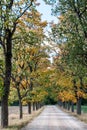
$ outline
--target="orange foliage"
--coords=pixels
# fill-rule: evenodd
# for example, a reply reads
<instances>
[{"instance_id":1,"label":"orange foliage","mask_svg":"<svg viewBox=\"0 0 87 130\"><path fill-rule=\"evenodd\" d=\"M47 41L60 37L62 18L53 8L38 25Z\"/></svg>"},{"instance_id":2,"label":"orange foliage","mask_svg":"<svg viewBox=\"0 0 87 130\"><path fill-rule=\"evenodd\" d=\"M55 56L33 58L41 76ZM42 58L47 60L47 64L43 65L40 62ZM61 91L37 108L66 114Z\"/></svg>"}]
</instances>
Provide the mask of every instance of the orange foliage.
<instances>
[{"instance_id":1,"label":"orange foliage","mask_svg":"<svg viewBox=\"0 0 87 130\"><path fill-rule=\"evenodd\" d=\"M75 104L76 100L75 96L71 91L67 91L63 90L65 91L59 92L58 97L58 99L62 101L62 102L67 101L73 101Z\"/></svg>"},{"instance_id":2,"label":"orange foliage","mask_svg":"<svg viewBox=\"0 0 87 130\"><path fill-rule=\"evenodd\" d=\"M83 91L79 90L78 89L77 96L78 98L82 98L81 97L85 98L86 96L86 95Z\"/></svg>"}]
</instances>

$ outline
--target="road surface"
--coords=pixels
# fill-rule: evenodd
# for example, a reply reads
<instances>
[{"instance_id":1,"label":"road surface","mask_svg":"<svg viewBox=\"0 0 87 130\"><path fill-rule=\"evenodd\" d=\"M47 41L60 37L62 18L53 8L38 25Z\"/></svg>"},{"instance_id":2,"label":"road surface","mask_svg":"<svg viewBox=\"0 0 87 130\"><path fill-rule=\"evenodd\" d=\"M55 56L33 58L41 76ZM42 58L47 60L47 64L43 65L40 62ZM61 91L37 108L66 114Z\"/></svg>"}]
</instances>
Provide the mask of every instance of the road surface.
<instances>
[{"instance_id":1,"label":"road surface","mask_svg":"<svg viewBox=\"0 0 87 130\"><path fill-rule=\"evenodd\" d=\"M57 107L55 106L46 106L46 107L43 112L30 123L25 127L20 130L87 130L87 124L84 123L80 121L76 118L72 116L71 116L67 113L64 112Z\"/></svg>"}]
</instances>

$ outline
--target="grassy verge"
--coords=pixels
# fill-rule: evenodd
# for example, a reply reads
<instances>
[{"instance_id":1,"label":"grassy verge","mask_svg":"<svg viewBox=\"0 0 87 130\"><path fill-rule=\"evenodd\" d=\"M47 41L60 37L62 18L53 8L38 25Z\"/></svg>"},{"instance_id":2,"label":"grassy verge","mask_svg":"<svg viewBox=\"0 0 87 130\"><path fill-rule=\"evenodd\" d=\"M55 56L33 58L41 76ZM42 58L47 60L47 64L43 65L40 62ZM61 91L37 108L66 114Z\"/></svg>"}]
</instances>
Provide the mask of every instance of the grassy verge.
<instances>
[{"instance_id":1,"label":"grassy verge","mask_svg":"<svg viewBox=\"0 0 87 130\"><path fill-rule=\"evenodd\" d=\"M9 119L9 127L4 129L1 129L0 127L0 130L19 130L23 127L25 126L30 122L43 111L44 107L42 108L37 111L32 112L32 114L30 115L26 113L23 114L23 119L20 120L18 117L19 116L15 114L10 116Z\"/></svg>"},{"instance_id":2,"label":"grassy verge","mask_svg":"<svg viewBox=\"0 0 87 130\"><path fill-rule=\"evenodd\" d=\"M83 113L87 113L87 105L83 105L81 106L82 112ZM75 111L76 109L76 104L74 107Z\"/></svg>"}]
</instances>

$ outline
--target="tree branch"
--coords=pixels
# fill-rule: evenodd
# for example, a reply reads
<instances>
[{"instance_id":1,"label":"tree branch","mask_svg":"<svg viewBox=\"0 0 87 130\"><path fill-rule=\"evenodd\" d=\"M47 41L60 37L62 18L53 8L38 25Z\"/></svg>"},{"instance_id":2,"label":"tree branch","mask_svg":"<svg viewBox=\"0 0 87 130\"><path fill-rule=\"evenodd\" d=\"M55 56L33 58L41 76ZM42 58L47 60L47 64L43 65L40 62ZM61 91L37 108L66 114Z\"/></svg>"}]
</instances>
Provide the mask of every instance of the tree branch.
<instances>
[{"instance_id":1,"label":"tree branch","mask_svg":"<svg viewBox=\"0 0 87 130\"><path fill-rule=\"evenodd\" d=\"M85 7L85 9L79 14L80 18L87 10L87 7Z\"/></svg>"},{"instance_id":2,"label":"tree branch","mask_svg":"<svg viewBox=\"0 0 87 130\"><path fill-rule=\"evenodd\" d=\"M14 0L10 0L10 2L7 6L9 10L11 9L13 4Z\"/></svg>"},{"instance_id":3,"label":"tree branch","mask_svg":"<svg viewBox=\"0 0 87 130\"><path fill-rule=\"evenodd\" d=\"M3 48L4 52L4 55L6 53L6 49L4 44L2 40L1 41L1 36L0 39L0 44Z\"/></svg>"},{"instance_id":4,"label":"tree branch","mask_svg":"<svg viewBox=\"0 0 87 130\"><path fill-rule=\"evenodd\" d=\"M21 96L22 98L22 99L27 96L27 95L30 90L28 89L25 93L25 94Z\"/></svg>"},{"instance_id":5,"label":"tree branch","mask_svg":"<svg viewBox=\"0 0 87 130\"><path fill-rule=\"evenodd\" d=\"M0 75L0 76L3 80L5 77L1 74Z\"/></svg>"},{"instance_id":6,"label":"tree branch","mask_svg":"<svg viewBox=\"0 0 87 130\"><path fill-rule=\"evenodd\" d=\"M16 27L17 23L15 22L14 21L14 26L12 31L11 34L13 35L16 29Z\"/></svg>"},{"instance_id":7,"label":"tree branch","mask_svg":"<svg viewBox=\"0 0 87 130\"><path fill-rule=\"evenodd\" d=\"M29 6L27 6L25 10L17 17L16 21L21 17L22 17L25 12L31 7L34 0L31 0L31 2Z\"/></svg>"}]
</instances>

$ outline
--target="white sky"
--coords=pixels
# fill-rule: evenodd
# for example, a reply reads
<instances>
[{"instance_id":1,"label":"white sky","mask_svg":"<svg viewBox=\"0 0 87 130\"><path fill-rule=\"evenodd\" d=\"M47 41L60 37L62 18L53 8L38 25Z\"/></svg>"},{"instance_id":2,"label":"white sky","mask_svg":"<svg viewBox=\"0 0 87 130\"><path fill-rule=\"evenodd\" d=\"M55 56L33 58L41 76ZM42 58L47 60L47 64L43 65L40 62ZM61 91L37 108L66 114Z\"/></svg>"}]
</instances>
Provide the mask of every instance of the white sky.
<instances>
[{"instance_id":1,"label":"white sky","mask_svg":"<svg viewBox=\"0 0 87 130\"><path fill-rule=\"evenodd\" d=\"M49 22L54 21L54 23L57 23L58 21L58 19L54 16L51 15L51 6L46 4L45 3L43 0L36 0L38 1L36 2L41 4L37 7L38 11L42 14L42 20L47 20Z\"/></svg>"},{"instance_id":2,"label":"white sky","mask_svg":"<svg viewBox=\"0 0 87 130\"><path fill-rule=\"evenodd\" d=\"M39 4L41 5L37 6L37 9L42 15L41 19L42 17L42 21L46 21L45 20L49 23L51 23L53 20L54 23L58 23L58 19L54 16L51 15L52 11L51 13L51 6L46 4L45 3L43 0L37 0L37 3L41 3ZM51 56L56 54L54 52L50 54L50 59L51 63L53 59L52 57L54 56ZM49 24L46 29L46 30L50 31L50 29ZM46 42L46 44L47 44L47 43Z\"/></svg>"}]
</instances>

